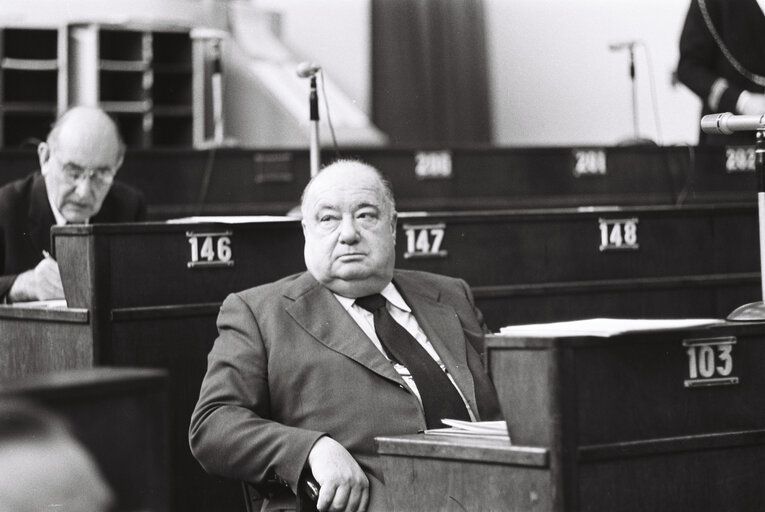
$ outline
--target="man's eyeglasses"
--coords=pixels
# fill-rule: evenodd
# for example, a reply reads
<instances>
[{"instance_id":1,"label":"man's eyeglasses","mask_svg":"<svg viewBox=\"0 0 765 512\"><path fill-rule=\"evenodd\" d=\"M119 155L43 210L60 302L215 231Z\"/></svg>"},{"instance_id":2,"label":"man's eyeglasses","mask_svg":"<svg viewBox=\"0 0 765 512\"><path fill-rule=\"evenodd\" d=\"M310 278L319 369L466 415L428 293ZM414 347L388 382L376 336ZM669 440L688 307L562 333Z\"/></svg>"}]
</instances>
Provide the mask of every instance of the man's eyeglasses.
<instances>
[{"instance_id":1,"label":"man's eyeglasses","mask_svg":"<svg viewBox=\"0 0 765 512\"><path fill-rule=\"evenodd\" d=\"M105 186L112 183L116 174L116 170L110 167L85 168L71 162L63 163L56 157L54 151L50 154L61 164L60 168L63 176L69 184L74 185L78 184L86 179L90 179L94 185Z\"/></svg>"}]
</instances>

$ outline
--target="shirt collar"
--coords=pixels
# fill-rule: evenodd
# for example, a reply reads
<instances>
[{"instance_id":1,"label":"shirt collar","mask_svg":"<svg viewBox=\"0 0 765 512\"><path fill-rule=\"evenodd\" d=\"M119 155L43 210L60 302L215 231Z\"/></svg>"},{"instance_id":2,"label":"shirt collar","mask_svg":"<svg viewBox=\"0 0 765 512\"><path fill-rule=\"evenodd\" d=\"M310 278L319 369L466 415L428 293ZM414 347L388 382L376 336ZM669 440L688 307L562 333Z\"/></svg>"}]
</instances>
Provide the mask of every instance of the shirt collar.
<instances>
[{"instance_id":1,"label":"shirt collar","mask_svg":"<svg viewBox=\"0 0 765 512\"><path fill-rule=\"evenodd\" d=\"M380 293L386 300L399 309L407 312L411 312L411 308L406 303L392 282L389 282L386 286ZM354 304L356 299L346 297L336 294L334 294L343 307L348 311Z\"/></svg>"},{"instance_id":2,"label":"shirt collar","mask_svg":"<svg viewBox=\"0 0 765 512\"><path fill-rule=\"evenodd\" d=\"M49 192L48 194L48 199L51 209L56 221L56 225L66 225L67 221L59 210L54 203Z\"/></svg>"}]
</instances>

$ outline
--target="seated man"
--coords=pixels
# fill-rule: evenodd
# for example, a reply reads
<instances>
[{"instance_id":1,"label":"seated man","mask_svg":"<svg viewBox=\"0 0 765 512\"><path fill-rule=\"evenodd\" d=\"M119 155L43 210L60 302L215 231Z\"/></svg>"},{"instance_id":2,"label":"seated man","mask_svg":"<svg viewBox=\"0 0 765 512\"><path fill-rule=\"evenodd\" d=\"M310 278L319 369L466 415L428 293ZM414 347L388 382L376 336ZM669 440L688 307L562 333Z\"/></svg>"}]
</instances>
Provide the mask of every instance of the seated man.
<instances>
[{"instance_id":1,"label":"seated man","mask_svg":"<svg viewBox=\"0 0 765 512\"><path fill-rule=\"evenodd\" d=\"M25 401L0 399L0 511L35 512L46 510L104 512L112 509L114 498L95 461L83 446L73 437L65 423L55 414Z\"/></svg>"},{"instance_id":2,"label":"seated man","mask_svg":"<svg viewBox=\"0 0 765 512\"><path fill-rule=\"evenodd\" d=\"M46 255L50 252L50 226L71 223L89 223L133 222L145 220L146 208L142 194L133 188L113 181L123 159L125 148L116 125L106 113L99 109L88 107L74 107L65 113L54 125L46 141L39 144L38 153L41 172L0 187L0 303L64 298L58 267L55 261Z\"/></svg>"},{"instance_id":3,"label":"seated man","mask_svg":"<svg viewBox=\"0 0 765 512\"><path fill-rule=\"evenodd\" d=\"M440 419L447 417L480 420L500 418L495 390L483 367L480 354L487 329L464 280L416 271L394 270L397 213L390 188L376 169L356 161L339 161L325 168L307 185L302 198L304 256L308 271L228 296L218 316L219 335L208 357L208 368L190 426L190 447L207 472L254 483L275 479L287 483L294 493L304 470L311 473L320 486L318 510L372 510L387 510L381 463L376 454L374 437L416 433L426 428L441 427Z\"/></svg>"}]
</instances>

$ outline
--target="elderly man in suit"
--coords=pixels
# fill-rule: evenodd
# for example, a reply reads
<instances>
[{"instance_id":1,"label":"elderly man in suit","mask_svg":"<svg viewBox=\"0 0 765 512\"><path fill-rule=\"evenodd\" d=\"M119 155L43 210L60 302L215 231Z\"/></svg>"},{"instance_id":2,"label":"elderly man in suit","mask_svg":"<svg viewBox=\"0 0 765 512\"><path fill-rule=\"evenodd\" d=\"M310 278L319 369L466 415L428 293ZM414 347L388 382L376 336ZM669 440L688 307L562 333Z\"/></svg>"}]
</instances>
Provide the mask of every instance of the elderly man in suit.
<instances>
[{"instance_id":1,"label":"elderly man in suit","mask_svg":"<svg viewBox=\"0 0 765 512\"><path fill-rule=\"evenodd\" d=\"M50 227L72 223L103 223L141 221L145 218L146 208L143 196L139 191L113 180L123 160L125 147L116 125L106 113L98 108L79 106L65 112L54 125L46 140L38 145L38 156L41 172L10 183L0 188L0 303L64 298L63 290L57 263L47 255L50 250Z\"/></svg>"},{"instance_id":2,"label":"elderly man in suit","mask_svg":"<svg viewBox=\"0 0 765 512\"><path fill-rule=\"evenodd\" d=\"M190 426L190 447L207 472L255 483L277 478L295 491L303 471L310 472L319 484L318 510L387 510L381 463L377 457L374 436L412 434L427 428L442 426L440 418L451 417L476 420L497 419L499 412L495 391L482 365L481 353L486 327L464 280L422 272L394 270L396 215L391 188L376 169L357 161L339 161L323 169L305 188L301 205L307 272L228 296L218 316L219 335L208 357L208 368Z\"/></svg>"}]
</instances>

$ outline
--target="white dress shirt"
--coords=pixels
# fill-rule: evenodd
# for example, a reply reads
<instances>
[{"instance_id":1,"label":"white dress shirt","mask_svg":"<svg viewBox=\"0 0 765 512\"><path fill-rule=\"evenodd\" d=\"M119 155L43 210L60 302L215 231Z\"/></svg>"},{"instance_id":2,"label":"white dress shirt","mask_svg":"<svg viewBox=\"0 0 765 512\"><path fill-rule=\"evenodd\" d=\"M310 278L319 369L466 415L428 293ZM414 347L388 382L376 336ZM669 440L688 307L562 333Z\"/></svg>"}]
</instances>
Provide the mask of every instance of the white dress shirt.
<instances>
[{"instance_id":1,"label":"white dress shirt","mask_svg":"<svg viewBox=\"0 0 765 512\"><path fill-rule=\"evenodd\" d=\"M419 325L411 309L392 283L388 284L380 293L388 301L387 308L393 319L408 331L437 363L445 373L457 390L465 405L472 421L476 421L476 417L465 399L463 394L447 370L436 351ZM334 294L337 299L372 342L379 351L390 361L374 329L374 318L373 314L355 303L355 299L349 298ZM421 398L413 378L406 367L391 361L395 369L412 391L421 403Z\"/></svg>"}]
</instances>

